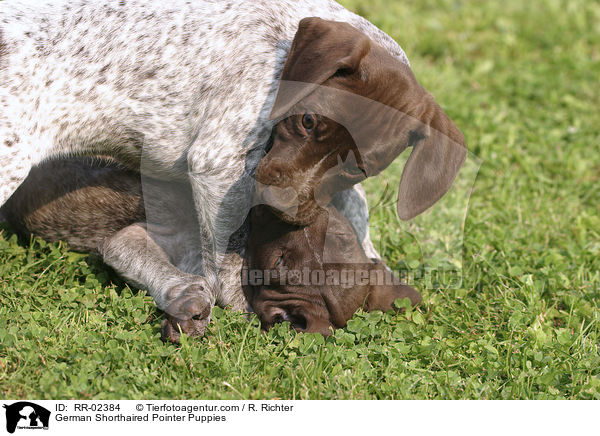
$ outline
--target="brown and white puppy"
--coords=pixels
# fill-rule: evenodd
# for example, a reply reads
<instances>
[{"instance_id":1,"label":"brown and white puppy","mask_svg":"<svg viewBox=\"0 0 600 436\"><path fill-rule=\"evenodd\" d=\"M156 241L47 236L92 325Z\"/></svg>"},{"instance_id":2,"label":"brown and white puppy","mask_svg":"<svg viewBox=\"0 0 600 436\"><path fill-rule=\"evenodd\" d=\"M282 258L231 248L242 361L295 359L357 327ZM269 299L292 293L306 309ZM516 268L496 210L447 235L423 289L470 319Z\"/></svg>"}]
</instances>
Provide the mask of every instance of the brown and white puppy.
<instances>
[{"instance_id":1,"label":"brown and white puppy","mask_svg":"<svg viewBox=\"0 0 600 436\"><path fill-rule=\"evenodd\" d=\"M267 330L274 324L288 320L296 330L330 335L332 328L342 328L358 309L387 311L394 308L393 302L399 298L408 298L413 306L421 301L421 295L409 286L399 283L382 262L369 259L364 253L348 220L333 207L318 210L312 223L307 226L296 226L282 221L267 206L256 206L251 213L250 235L245 257L244 290L247 300L261 321L262 327Z\"/></svg>"},{"instance_id":2,"label":"brown and white puppy","mask_svg":"<svg viewBox=\"0 0 600 436\"><path fill-rule=\"evenodd\" d=\"M408 65L392 55L362 32L347 23L328 21L316 17L301 20L283 70L277 96L271 114L272 119L285 118L276 126L273 145L257 168L257 181L285 192L291 188L296 192L296 197L287 195L278 199L275 191L265 188L270 203L276 203L279 216L290 223L307 225L314 220L319 204L327 204L333 194L383 170L407 147L413 147L401 179L398 197L398 211L400 218L407 220L422 212L442 197L451 185L466 156L464 137L432 97L417 81ZM284 212L292 204L298 205L293 214ZM340 171L330 172L341 163Z\"/></svg>"}]
</instances>

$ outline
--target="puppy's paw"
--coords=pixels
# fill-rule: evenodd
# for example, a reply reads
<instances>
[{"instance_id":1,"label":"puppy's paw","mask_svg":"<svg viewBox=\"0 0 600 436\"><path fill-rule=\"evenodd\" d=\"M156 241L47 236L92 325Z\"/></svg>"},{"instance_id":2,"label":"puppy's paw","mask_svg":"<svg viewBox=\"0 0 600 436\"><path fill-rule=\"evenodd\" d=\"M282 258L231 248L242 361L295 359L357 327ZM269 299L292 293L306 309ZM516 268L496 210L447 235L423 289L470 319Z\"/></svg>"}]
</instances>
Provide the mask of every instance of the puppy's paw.
<instances>
[{"instance_id":1,"label":"puppy's paw","mask_svg":"<svg viewBox=\"0 0 600 436\"><path fill-rule=\"evenodd\" d=\"M181 332L193 337L203 335L210 320L213 303L204 291L204 286L193 284L182 289L179 287L172 292L179 296L173 300L165 310L168 316L162 323L161 328L161 337L163 341L169 341L178 344Z\"/></svg>"},{"instance_id":2,"label":"puppy's paw","mask_svg":"<svg viewBox=\"0 0 600 436\"><path fill-rule=\"evenodd\" d=\"M183 320L173 317L169 317L162 322L161 327L161 339L165 342L179 343L181 333L184 333L189 336L194 337L202 336L203 335L210 320L210 316L200 319L193 319Z\"/></svg>"}]
</instances>

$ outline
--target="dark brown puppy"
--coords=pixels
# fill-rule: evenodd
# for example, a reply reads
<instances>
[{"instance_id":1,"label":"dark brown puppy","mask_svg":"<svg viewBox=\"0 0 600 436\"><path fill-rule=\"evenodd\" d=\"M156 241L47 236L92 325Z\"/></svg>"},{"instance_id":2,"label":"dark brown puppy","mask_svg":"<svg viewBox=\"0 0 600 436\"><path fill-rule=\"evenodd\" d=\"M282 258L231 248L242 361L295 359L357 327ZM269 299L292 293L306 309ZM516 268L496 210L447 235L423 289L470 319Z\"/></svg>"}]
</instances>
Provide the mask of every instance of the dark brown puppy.
<instances>
[{"instance_id":1,"label":"dark brown puppy","mask_svg":"<svg viewBox=\"0 0 600 436\"><path fill-rule=\"evenodd\" d=\"M441 198L451 185L466 156L464 137L432 97L416 80L410 68L371 40L367 35L346 23L329 21L318 18L306 18L301 21L283 70L279 89L271 115L273 119L286 118L276 126L273 146L257 168L257 180L262 184L280 189L265 189L269 204L276 204L279 216L290 223L305 225L311 223L318 212L318 204L327 204L332 195L382 171L407 147L413 147L401 179L398 200L398 212L401 219L409 219L419 214ZM292 188L296 195L289 195ZM330 171L339 166L339 171Z\"/></svg>"},{"instance_id":2,"label":"dark brown puppy","mask_svg":"<svg viewBox=\"0 0 600 436\"><path fill-rule=\"evenodd\" d=\"M301 331L330 334L330 328L342 328L358 309L387 311L394 308L394 300L407 297L414 306L422 300L420 294L409 286L399 283L382 262L374 262L365 255L349 222L335 208L319 209L312 224L304 227L289 224L281 220L266 206L257 206L251 213L251 230L245 257L244 276L244 292L249 303L261 321L263 328L268 329L274 324L288 320L294 328Z\"/></svg>"}]
</instances>

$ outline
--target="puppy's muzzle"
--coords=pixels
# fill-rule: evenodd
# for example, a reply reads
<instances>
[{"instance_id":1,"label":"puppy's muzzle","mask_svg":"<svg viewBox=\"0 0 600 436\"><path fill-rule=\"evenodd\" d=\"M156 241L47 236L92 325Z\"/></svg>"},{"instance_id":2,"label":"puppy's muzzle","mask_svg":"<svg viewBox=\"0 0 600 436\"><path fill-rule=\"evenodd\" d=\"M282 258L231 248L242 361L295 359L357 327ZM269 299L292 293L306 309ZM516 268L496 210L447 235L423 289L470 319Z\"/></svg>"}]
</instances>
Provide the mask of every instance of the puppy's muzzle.
<instances>
[{"instance_id":1,"label":"puppy's muzzle","mask_svg":"<svg viewBox=\"0 0 600 436\"><path fill-rule=\"evenodd\" d=\"M261 184L257 182L255 192L255 204L265 204L288 215L293 216L297 214L299 202L297 192L291 187L281 188L274 186Z\"/></svg>"}]
</instances>

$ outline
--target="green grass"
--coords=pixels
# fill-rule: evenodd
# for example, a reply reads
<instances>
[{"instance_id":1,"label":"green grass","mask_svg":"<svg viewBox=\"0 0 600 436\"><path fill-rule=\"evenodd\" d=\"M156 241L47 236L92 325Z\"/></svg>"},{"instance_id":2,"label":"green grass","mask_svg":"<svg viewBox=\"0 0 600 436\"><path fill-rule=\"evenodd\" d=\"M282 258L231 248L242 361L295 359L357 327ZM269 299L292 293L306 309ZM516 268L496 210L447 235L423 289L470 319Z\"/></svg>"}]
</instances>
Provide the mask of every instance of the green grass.
<instances>
[{"instance_id":1,"label":"green grass","mask_svg":"<svg viewBox=\"0 0 600 436\"><path fill-rule=\"evenodd\" d=\"M446 0L344 0L344 4L374 22L403 46L421 83L429 89L466 136L470 151L481 160L464 228L464 245L458 248L463 274L461 286L424 290L424 304L404 314L359 313L331 338L291 332L285 324L265 334L243 316L215 308L214 321L203 339L185 339L179 348L159 342L161 315L144 292L134 293L93 258L73 253L62 244L48 244L38 239L22 244L6 226L0 237L0 396L7 398L278 398L290 399L459 398L600 398L600 128L598 80L600 76L600 3L581 0L563 1L554 0L489 2ZM402 167L397 163L367 185L373 205L372 234L390 265L414 267L428 260L428 244L397 226L392 196L383 193L387 184L393 188ZM432 234L434 248L442 245L448 222L429 221L428 227L417 229L417 235Z\"/></svg>"}]
</instances>

